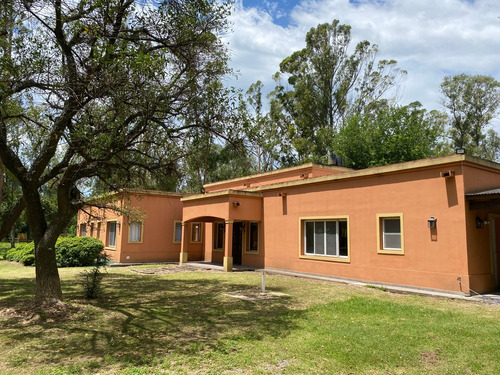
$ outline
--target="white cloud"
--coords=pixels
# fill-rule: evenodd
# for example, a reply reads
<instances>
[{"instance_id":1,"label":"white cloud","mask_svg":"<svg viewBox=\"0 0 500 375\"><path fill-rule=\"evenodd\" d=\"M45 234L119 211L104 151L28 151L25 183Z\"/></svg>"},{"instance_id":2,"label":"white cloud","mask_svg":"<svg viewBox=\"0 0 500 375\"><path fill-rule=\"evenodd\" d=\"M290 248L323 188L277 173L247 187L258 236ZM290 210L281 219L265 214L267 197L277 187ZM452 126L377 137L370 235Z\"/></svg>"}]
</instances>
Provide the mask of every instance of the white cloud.
<instances>
[{"instance_id":1,"label":"white cloud","mask_svg":"<svg viewBox=\"0 0 500 375\"><path fill-rule=\"evenodd\" d=\"M419 99L427 109L440 109L439 86L445 76L462 73L491 75L500 81L500 0L420 0L416 1L400 0L359 0L352 3L347 0L303 0L290 13L290 23L286 28L275 24L273 20L280 8L273 9L272 14L254 8L244 9L239 2L231 18L235 32L227 37L232 54L232 67L240 71L241 75L234 84L244 89L257 80L262 80L269 92L273 87L272 75L279 70L279 63L293 52L304 47L304 38L309 29L321 23L330 22L335 18L352 27L353 44L365 39L379 46L379 58L398 60L399 67L408 71L408 76L399 91L402 105Z\"/></svg>"}]
</instances>

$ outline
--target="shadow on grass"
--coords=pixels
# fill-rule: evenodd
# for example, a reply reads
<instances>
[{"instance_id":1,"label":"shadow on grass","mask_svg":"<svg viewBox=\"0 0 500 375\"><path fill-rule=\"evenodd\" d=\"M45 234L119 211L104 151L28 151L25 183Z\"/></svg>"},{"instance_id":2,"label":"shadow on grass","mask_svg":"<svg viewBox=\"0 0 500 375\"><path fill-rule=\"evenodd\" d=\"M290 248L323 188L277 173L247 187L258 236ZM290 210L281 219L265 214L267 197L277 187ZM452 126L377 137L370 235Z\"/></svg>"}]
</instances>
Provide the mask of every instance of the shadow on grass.
<instances>
[{"instance_id":1,"label":"shadow on grass","mask_svg":"<svg viewBox=\"0 0 500 375\"><path fill-rule=\"evenodd\" d=\"M106 361L110 363L142 365L171 353L176 355L212 352L227 354L236 349L240 343L285 335L294 328L302 313L291 309L293 301L288 297L252 302L228 297L224 293L245 289L252 289L252 285L233 281L229 276L213 278L202 273L197 276L195 271L188 279L175 274L165 277L118 274L108 274L105 278L105 297L95 301L81 301L77 280L65 280L64 285L66 302L70 305L70 316L58 321L40 320L27 323L17 319L10 319L1 323L4 332L0 335L3 339L23 346L29 352L36 353L37 361L49 365L67 365L70 359L83 358ZM13 303L10 290L17 290L18 301L23 301L33 290L33 279L10 280L0 287L0 308Z\"/></svg>"}]
</instances>

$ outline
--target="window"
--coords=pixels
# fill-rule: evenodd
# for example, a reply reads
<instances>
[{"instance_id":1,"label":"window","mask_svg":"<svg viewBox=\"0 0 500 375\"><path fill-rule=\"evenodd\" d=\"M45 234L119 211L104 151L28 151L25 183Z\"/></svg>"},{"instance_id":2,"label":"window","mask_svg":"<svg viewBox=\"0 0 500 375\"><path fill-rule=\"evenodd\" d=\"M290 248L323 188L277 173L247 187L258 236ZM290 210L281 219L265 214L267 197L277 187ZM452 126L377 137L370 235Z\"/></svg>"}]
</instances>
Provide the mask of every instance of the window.
<instances>
[{"instance_id":1,"label":"window","mask_svg":"<svg viewBox=\"0 0 500 375\"><path fill-rule=\"evenodd\" d=\"M110 247L116 247L116 241L117 227L117 223L118 222L114 221L112 222L108 222L107 225L107 246Z\"/></svg>"},{"instance_id":2,"label":"window","mask_svg":"<svg viewBox=\"0 0 500 375\"><path fill-rule=\"evenodd\" d=\"M200 223L192 223L191 226L191 242L196 243L202 242L201 241L201 232L202 224Z\"/></svg>"},{"instance_id":3,"label":"window","mask_svg":"<svg viewBox=\"0 0 500 375\"><path fill-rule=\"evenodd\" d=\"M143 223L138 221L132 221L129 226L129 242L134 243L141 243L142 241L142 233Z\"/></svg>"},{"instance_id":4,"label":"window","mask_svg":"<svg viewBox=\"0 0 500 375\"><path fill-rule=\"evenodd\" d=\"M95 237L94 231L95 227L94 223L92 222L90 225L90 237Z\"/></svg>"},{"instance_id":5,"label":"window","mask_svg":"<svg viewBox=\"0 0 500 375\"><path fill-rule=\"evenodd\" d=\"M382 214L377 216L378 246L378 253L395 254L404 254L403 220L403 214Z\"/></svg>"},{"instance_id":6,"label":"window","mask_svg":"<svg viewBox=\"0 0 500 375\"><path fill-rule=\"evenodd\" d=\"M348 249L348 224L346 219L337 219L335 220L304 220L302 229L303 233L303 255L310 256L320 256L338 258L348 258L349 254Z\"/></svg>"},{"instance_id":7,"label":"window","mask_svg":"<svg viewBox=\"0 0 500 375\"><path fill-rule=\"evenodd\" d=\"M100 238L101 226L101 222L99 222L97 223L96 238L100 239L98 238Z\"/></svg>"},{"instance_id":8,"label":"window","mask_svg":"<svg viewBox=\"0 0 500 375\"><path fill-rule=\"evenodd\" d=\"M180 243L182 239L182 222L180 221L175 221L174 224L174 242L176 243Z\"/></svg>"},{"instance_id":9,"label":"window","mask_svg":"<svg viewBox=\"0 0 500 375\"><path fill-rule=\"evenodd\" d=\"M214 249L218 250L222 250L224 247L225 226L225 222L215 222L214 225Z\"/></svg>"},{"instance_id":10,"label":"window","mask_svg":"<svg viewBox=\"0 0 500 375\"><path fill-rule=\"evenodd\" d=\"M80 235L81 237L85 237L86 235L86 223L81 223L80 226Z\"/></svg>"},{"instance_id":11,"label":"window","mask_svg":"<svg viewBox=\"0 0 500 375\"><path fill-rule=\"evenodd\" d=\"M259 227L258 222L250 222L249 224L248 245L248 252L258 252L259 238L259 233L258 231Z\"/></svg>"}]
</instances>

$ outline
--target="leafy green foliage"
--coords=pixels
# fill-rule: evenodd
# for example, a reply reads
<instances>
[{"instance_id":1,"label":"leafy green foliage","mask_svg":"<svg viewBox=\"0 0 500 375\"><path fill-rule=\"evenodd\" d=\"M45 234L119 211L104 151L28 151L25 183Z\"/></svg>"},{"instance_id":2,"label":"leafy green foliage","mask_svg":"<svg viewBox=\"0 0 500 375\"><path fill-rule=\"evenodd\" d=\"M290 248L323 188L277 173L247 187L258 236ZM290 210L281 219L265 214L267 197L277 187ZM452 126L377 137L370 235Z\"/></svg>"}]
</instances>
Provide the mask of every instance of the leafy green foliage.
<instances>
[{"instance_id":1,"label":"leafy green foliage","mask_svg":"<svg viewBox=\"0 0 500 375\"><path fill-rule=\"evenodd\" d=\"M357 169L366 168L420 159L439 155L447 152L449 148L443 143L444 127L444 116L436 111L428 112L423 109L419 102L406 106L392 107L378 106L368 113L354 115L347 119L345 123L340 129L334 140L333 147L343 158L346 166Z\"/></svg>"},{"instance_id":2,"label":"leafy green foliage","mask_svg":"<svg viewBox=\"0 0 500 375\"><path fill-rule=\"evenodd\" d=\"M29 266L34 265L35 261L34 248L34 242L28 243L22 243L18 244L15 248L8 250L6 254L5 259L18 262L24 264L22 265Z\"/></svg>"},{"instance_id":3,"label":"leafy green foliage","mask_svg":"<svg viewBox=\"0 0 500 375\"><path fill-rule=\"evenodd\" d=\"M468 154L491 160L497 159L500 148L500 139L497 133L492 129L488 129L491 120L497 115L500 102L500 82L490 76L460 74L453 76L446 76L441 85L441 90L443 97L443 104L450 114L450 137L454 147L464 147Z\"/></svg>"},{"instance_id":4,"label":"leafy green foliage","mask_svg":"<svg viewBox=\"0 0 500 375\"><path fill-rule=\"evenodd\" d=\"M100 240L89 237L73 237L71 238L60 238L56 245L56 259L59 267L68 267L91 266L98 264L102 264L106 262L106 259L103 253L104 245Z\"/></svg>"},{"instance_id":5,"label":"leafy green foliage","mask_svg":"<svg viewBox=\"0 0 500 375\"><path fill-rule=\"evenodd\" d=\"M271 118L281 124L290 141L291 150L295 153L298 161L324 161L330 150L331 140L345 117L357 113L362 113L369 104L377 101L406 73L398 68L395 60L384 60L376 61L377 47L366 41L358 42L352 54L348 52L351 40L350 26L341 24L337 19L330 23L321 24L309 31L306 36L306 47L283 60L280 65L280 73L276 73L276 79L286 78L291 90L279 82L271 97Z\"/></svg>"},{"instance_id":6,"label":"leafy green foliage","mask_svg":"<svg viewBox=\"0 0 500 375\"><path fill-rule=\"evenodd\" d=\"M85 270L80 274L83 291L85 298L90 299L95 299L99 297L101 293L102 287L102 280L104 276L99 267L94 267L89 270Z\"/></svg>"}]
</instances>

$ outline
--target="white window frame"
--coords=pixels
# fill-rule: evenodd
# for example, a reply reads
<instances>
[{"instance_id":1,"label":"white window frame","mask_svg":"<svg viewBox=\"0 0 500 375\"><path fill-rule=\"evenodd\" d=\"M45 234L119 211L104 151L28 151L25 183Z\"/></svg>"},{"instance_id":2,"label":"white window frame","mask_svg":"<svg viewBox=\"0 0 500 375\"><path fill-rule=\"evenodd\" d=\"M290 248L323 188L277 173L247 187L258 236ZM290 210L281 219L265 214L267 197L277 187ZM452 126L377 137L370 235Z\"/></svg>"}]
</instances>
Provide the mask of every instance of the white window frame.
<instances>
[{"instance_id":1,"label":"white window frame","mask_svg":"<svg viewBox=\"0 0 500 375\"><path fill-rule=\"evenodd\" d=\"M106 247L109 248L116 249L116 245L118 236L118 221L116 220L111 220L106 222L106 237L105 239L106 243ZM110 225L114 223L115 228L114 235L114 245L110 245L110 234L111 236Z\"/></svg>"},{"instance_id":2,"label":"white window frame","mask_svg":"<svg viewBox=\"0 0 500 375\"><path fill-rule=\"evenodd\" d=\"M349 215L342 215L340 216L310 217L305 217L299 218L299 222L300 244L301 244L299 258L306 259L311 259L327 261L342 262L350 262L350 246ZM307 251L307 223L311 222L318 223L322 222L326 233L326 222L335 222L335 226L336 230L335 234L336 248L336 255L326 254L326 246L327 236L324 234L324 254L308 253ZM347 231L346 235L347 255L340 255L340 234L339 222L345 222L346 224L345 230Z\"/></svg>"},{"instance_id":3,"label":"white window frame","mask_svg":"<svg viewBox=\"0 0 500 375\"><path fill-rule=\"evenodd\" d=\"M79 227L80 233L80 237L85 237L87 236L86 223L80 223L80 229Z\"/></svg>"}]
</instances>

